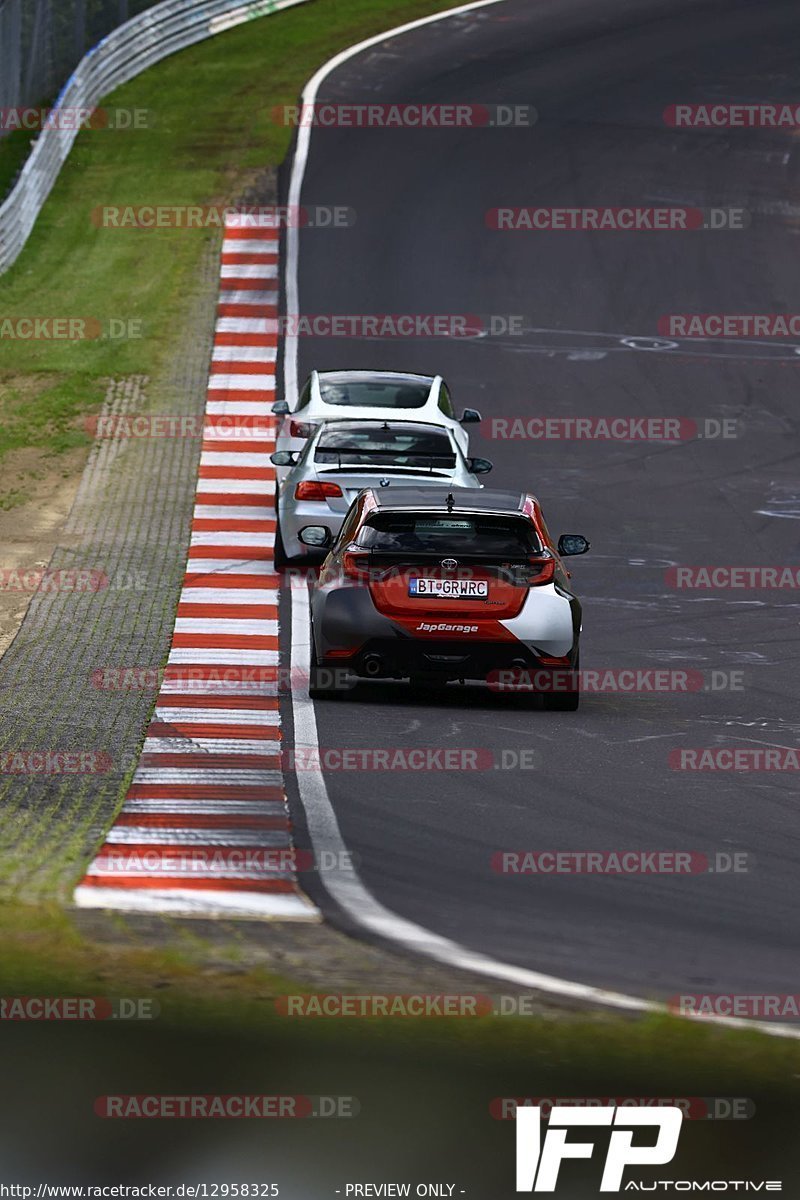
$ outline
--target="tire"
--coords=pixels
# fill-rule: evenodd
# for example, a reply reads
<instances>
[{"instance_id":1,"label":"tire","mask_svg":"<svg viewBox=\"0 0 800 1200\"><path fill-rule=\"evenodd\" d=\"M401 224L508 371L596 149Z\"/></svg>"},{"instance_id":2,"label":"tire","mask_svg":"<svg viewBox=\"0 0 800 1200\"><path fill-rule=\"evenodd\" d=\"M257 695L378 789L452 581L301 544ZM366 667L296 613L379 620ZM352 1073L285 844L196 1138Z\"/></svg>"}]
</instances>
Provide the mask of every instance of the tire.
<instances>
[{"instance_id":1,"label":"tire","mask_svg":"<svg viewBox=\"0 0 800 1200\"><path fill-rule=\"evenodd\" d=\"M340 699L342 692L330 683L330 672L320 666L317 657L313 631L312 628L310 640L309 680L308 689L309 698L313 700L323 700Z\"/></svg>"},{"instance_id":2,"label":"tire","mask_svg":"<svg viewBox=\"0 0 800 1200\"><path fill-rule=\"evenodd\" d=\"M543 708L547 711L573 712L578 710L580 702L580 690L569 692L556 692L542 693ZM580 657L578 652L573 670L577 673L580 668Z\"/></svg>"}]
</instances>

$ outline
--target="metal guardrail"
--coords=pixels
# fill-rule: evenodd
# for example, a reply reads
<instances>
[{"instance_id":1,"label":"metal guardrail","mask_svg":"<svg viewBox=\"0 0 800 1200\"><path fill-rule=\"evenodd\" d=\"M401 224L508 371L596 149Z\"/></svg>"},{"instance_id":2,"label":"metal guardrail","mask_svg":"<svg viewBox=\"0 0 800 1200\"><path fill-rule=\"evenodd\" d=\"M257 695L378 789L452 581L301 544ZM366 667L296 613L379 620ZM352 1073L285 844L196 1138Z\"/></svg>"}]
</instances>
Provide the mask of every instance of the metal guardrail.
<instances>
[{"instance_id":1,"label":"metal guardrail","mask_svg":"<svg viewBox=\"0 0 800 1200\"><path fill-rule=\"evenodd\" d=\"M53 109L91 109L105 96L150 66L177 51L250 20L277 12L308 0L166 0L120 26L98 43L82 60L62 90ZM61 128L55 119L39 135L12 190L0 207L0 275L8 270L19 256L76 138L79 130Z\"/></svg>"}]
</instances>

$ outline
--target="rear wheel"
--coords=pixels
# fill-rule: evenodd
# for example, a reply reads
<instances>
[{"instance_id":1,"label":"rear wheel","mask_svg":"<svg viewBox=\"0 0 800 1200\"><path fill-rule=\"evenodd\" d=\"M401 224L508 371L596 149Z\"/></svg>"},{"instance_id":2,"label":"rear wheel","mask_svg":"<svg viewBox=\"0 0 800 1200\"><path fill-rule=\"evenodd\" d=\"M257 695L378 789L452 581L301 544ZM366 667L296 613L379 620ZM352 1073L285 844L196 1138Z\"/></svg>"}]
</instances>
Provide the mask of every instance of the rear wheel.
<instances>
[{"instance_id":1,"label":"rear wheel","mask_svg":"<svg viewBox=\"0 0 800 1200\"><path fill-rule=\"evenodd\" d=\"M555 691L542 693L543 708L547 711L575 711L579 708L580 698L579 683L575 691ZM578 653L573 670L574 678L579 679L580 658Z\"/></svg>"}]
</instances>

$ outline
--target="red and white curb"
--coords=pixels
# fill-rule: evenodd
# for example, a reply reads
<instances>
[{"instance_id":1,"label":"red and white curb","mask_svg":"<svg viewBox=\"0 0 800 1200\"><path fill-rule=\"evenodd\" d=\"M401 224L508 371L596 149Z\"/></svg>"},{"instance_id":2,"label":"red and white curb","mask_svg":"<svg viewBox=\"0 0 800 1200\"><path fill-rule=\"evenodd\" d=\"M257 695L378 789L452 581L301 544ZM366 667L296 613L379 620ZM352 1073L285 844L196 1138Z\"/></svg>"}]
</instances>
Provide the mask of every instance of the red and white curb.
<instances>
[{"instance_id":1,"label":"red and white curb","mask_svg":"<svg viewBox=\"0 0 800 1200\"><path fill-rule=\"evenodd\" d=\"M74 895L75 905L203 916L240 916L318 920L318 911L300 891L294 871L280 869L290 858L292 839L281 769L281 736L278 691L278 576L273 568L275 471L268 459L276 443L270 417L275 394L277 338L279 230L264 217L258 226L231 218L227 224L222 248L220 292L189 554L166 671L140 760L120 813Z\"/></svg>"}]
</instances>

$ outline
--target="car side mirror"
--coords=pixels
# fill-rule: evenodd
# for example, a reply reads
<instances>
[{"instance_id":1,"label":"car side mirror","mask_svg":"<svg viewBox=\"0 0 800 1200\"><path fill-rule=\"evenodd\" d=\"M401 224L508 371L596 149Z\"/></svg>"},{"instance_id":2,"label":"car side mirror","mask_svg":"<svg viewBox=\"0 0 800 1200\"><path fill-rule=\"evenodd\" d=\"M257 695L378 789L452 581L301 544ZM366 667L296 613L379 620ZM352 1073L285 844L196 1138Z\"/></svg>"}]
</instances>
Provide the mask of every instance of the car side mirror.
<instances>
[{"instance_id":1,"label":"car side mirror","mask_svg":"<svg viewBox=\"0 0 800 1200\"><path fill-rule=\"evenodd\" d=\"M558 543L558 552L562 557L580 555L586 553L590 548L590 543L583 535L577 534L564 534L560 536Z\"/></svg>"},{"instance_id":2,"label":"car side mirror","mask_svg":"<svg viewBox=\"0 0 800 1200\"><path fill-rule=\"evenodd\" d=\"M275 451L270 456L270 461L277 466L291 466L296 465L298 456L296 451Z\"/></svg>"},{"instance_id":3,"label":"car side mirror","mask_svg":"<svg viewBox=\"0 0 800 1200\"><path fill-rule=\"evenodd\" d=\"M326 548L330 546L332 541L332 536L330 531L327 527L311 525L303 528L298 534L298 540L305 545L316 548Z\"/></svg>"},{"instance_id":4,"label":"car side mirror","mask_svg":"<svg viewBox=\"0 0 800 1200\"><path fill-rule=\"evenodd\" d=\"M288 402L285 400L279 400L273 406L272 411L273 415L282 416L286 415L291 411Z\"/></svg>"},{"instance_id":5,"label":"car side mirror","mask_svg":"<svg viewBox=\"0 0 800 1200\"><path fill-rule=\"evenodd\" d=\"M476 475L488 473L493 470L493 463L489 460L478 457L467 458L468 471Z\"/></svg>"},{"instance_id":6,"label":"car side mirror","mask_svg":"<svg viewBox=\"0 0 800 1200\"><path fill-rule=\"evenodd\" d=\"M469 408L465 408L459 420L460 424L474 423L478 423L482 421L481 413L477 410Z\"/></svg>"}]
</instances>

